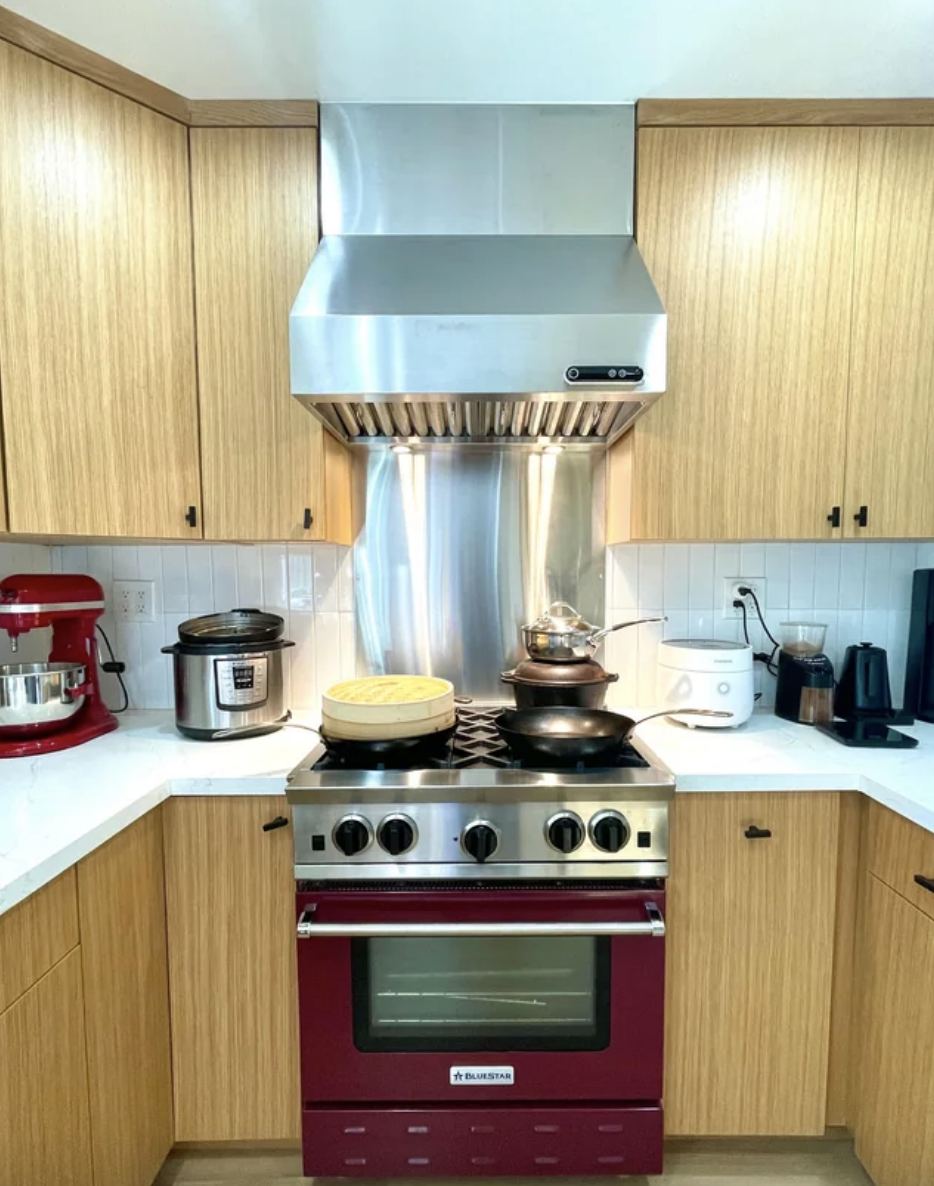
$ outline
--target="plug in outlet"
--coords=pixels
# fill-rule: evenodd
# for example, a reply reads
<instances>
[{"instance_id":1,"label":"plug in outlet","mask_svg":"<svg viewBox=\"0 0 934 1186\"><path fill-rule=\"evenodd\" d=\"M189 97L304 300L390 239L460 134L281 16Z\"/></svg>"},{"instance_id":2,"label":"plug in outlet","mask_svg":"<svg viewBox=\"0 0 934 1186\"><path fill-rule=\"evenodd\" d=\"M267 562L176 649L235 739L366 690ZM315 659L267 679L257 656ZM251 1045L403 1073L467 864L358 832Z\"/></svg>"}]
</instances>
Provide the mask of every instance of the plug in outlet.
<instances>
[{"instance_id":1,"label":"plug in outlet","mask_svg":"<svg viewBox=\"0 0 934 1186\"><path fill-rule=\"evenodd\" d=\"M762 577L737 577L735 578L724 578L723 587L723 609L722 618L727 619L741 619L743 615L742 609L738 606L734 606L734 601L739 600L745 603L748 618L751 622L756 620L756 612L752 597L748 595L741 595L738 590L742 587L753 590L764 612L766 585L766 579Z\"/></svg>"},{"instance_id":2,"label":"plug in outlet","mask_svg":"<svg viewBox=\"0 0 934 1186\"><path fill-rule=\"evenodd\" d=\"M118 580L113 582L113 610L115 618L119 621L130 622L151 622L155 621L154 606L154 582L147 580L140 581Z\"/></svg>"}]
</instances>

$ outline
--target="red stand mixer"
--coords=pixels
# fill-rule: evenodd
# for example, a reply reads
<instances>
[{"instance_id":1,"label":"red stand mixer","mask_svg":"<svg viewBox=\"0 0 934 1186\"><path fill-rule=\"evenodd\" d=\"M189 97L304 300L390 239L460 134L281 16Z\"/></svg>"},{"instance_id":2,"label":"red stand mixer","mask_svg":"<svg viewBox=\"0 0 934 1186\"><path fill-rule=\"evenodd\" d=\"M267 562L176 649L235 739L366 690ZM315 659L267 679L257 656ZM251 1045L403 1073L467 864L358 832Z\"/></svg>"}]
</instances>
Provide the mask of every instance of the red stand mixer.
<instances>
[{"instance_id":1,"label":"red stand mixer","mask_svg":"<svg viewBox=\"0 0 934 1186\"><path fill-rule=\"evenodd\" d=\"M73 747L117 728L118 721L106 706L100 691L95 628L106 607L100 583L85 575L45 574L19 574L0 580L0 629L8 634L15 652L19 636L35 628L52 627L52 641L47 663L0 665L0 758L31 756Z\"/></svg>"}]
</instances>

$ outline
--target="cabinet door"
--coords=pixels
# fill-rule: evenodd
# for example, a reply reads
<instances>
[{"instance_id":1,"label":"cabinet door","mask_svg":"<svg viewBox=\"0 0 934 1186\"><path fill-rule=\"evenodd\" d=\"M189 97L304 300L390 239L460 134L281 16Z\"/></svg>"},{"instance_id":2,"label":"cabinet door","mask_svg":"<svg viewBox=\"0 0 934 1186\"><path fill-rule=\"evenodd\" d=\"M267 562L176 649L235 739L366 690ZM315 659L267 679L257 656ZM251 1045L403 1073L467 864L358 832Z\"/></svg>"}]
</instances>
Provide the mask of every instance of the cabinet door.
<instances>
[{"instance_id":1,"label":"cabinet door","mask_svg":"<svg viewBox=\"0 0 934 1186\"><path fill-rule=\"evenodd\" d=\"M930 991L934 975L934 922L867 872L862 915L861 958L864 994L860 1037L862 1053L855 1152L877 1186L916 1186L934 1181L934 997Z\"/></svg>"},{"instance_id":2,"label":"cabinet door","mask_svg":"<svg viewBox=\"0 0 934 1186\"><path fill-rule=\"evenodd\" d=\"M297 1139L300 1134L294 884L291 828L262 832L263 823L289 812L284 798L273 797L177 798L166 803L165 836L176 1137L178 1141Z\"/></svg>"},{"instance_id":3,"label":"cabinet door","mask_svg":"<svg viewBox=\"0 0 934 1186\"><path fill-rule=\"evenodd\" d=\"M890 128L861 129L859 172L854 310L846 468L846 495L844 525L847 534L859 537L926 536L934 535L934 322L934 128ZM859 527L854 517L865 504L867 508L867 526Z\"/></svg>"},{"instance_id":4,"label":"cabinet door","mask_svg":"<svg viewBox=\"0 0 934 1186\"><path fill-rule=\"evenodd\" d=\"M189 505L200 505L186 128L177 123L6 43L0 43L0 369L10 528L14 532L152 537L201 537L185 519Z\"/></svg>"},{"instance_id":5,"label":"cabinet door","mask_svg":"<svg viewBox=\"0 0 934 1186\"><path fill-rule=\"evenodd\" d=\"M771 128L645 129L638 136L638 241L669 314L668 390L634 427L632 535L637 539L740 539L829 538L833 533L826 516L842 501L858 140L856 129Z\"/></svg>"},{"instance_id":6,"label":"cabinet door","mask_svg":"<svg viewBox=\"0 0 934 1186\"><path fill-rule=\"evenodd\" d=\"M95 1186L150 1186L173 1144L173 1115L161 812L156 809L78 864L78 889L87 1032L89 1090Z\"/></svg>"},{"instance_id":7,"label":"cabinet door","mask_svg":"<svg viewBox=\"0 0 934 1186\"><path fill-rule=\"evenodd\" d=\"M248 540L322 538L323 486L322 428L290 393L289 314L318 242L316 130L275 128L271 129L195 129L191 131L192 185L202 451L206 538ZM304 529L306 512L311 516L311 528Z\"/></svg>"},{"instance_id":8,"label":"cabinet door","mask_svg":"<svg viewBox=\"0 0 934 1186\"><path fill-rule=\"evenodd\" d=\"M3 1136L0 1164L0 1186L92 1186L81 962L80 949L74 949L0 1016L0 1120Z\"/></svg>"},{"instance_id":9,"label":"cabinet door","mask_svg":"<svg viewBox=\"0 0 934 1186\"><path fill-rule=\"evenodd\" d=\"M672 824L671 874L668 885L668 930L665 1097L666 1131L671 1135L806 1135L824 1132L833 956L839 795L806 792L794 794L686 794L677 797ZM750 839L744 834L751 825L771 831L770 838Z\"/></svg>"}]
</instances>

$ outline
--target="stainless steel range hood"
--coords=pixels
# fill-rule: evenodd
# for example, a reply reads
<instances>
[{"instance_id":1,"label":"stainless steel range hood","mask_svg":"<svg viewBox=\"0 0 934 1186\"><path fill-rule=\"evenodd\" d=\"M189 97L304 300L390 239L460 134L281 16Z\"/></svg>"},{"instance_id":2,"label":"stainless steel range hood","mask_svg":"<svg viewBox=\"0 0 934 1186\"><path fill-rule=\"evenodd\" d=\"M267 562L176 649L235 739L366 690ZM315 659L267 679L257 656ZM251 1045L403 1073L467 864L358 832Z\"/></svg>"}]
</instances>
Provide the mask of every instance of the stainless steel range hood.
<instances>
[{"instance_id":1,"label":"stainless steel range hood","mask_svg":"<svg viewBox=\"0 0 934 1186\"><path fill-rule=\"evenodd\" d=\"M391 440L608 443L620 435L665 388L667 316L632 237L634 106L464 106L342 104L321 106L321 206L324 237L291 312L292 392L340 438L359 444Z\"/></svg>"}]
</instances>

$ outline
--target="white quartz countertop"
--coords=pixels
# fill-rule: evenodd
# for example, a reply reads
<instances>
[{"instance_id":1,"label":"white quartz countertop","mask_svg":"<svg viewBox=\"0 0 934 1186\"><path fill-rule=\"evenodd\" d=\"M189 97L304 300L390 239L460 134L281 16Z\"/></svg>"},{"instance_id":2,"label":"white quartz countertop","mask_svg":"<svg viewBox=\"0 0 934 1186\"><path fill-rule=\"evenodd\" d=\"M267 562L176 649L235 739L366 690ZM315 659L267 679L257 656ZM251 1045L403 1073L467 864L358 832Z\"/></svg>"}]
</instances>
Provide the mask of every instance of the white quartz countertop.
<instances>
[{"instance_id":1,"label":"white quartz countertop","mask_svg":"<svg viewBox=\"0 0 934 1186\"><path fill-rule=\"evenodd\" d=\"M171 795L236 795L283 794L286 774L317 744L313 734L294 728L248 740L207 743L184 739L176 732L171 712L130 712L123 717L117 731L70 750L40 757L0 761L0 914L17 904ZM764 712L737 729L695 729L662 720L649 722L637 731L637 744L649 759L668 768L676 777L678 791L856 790L862 792L934 833L934 725L921 724L905 730L921 740L914 750L849 749L807 727L788 724Z\"/></svg>"}]
</instances>

